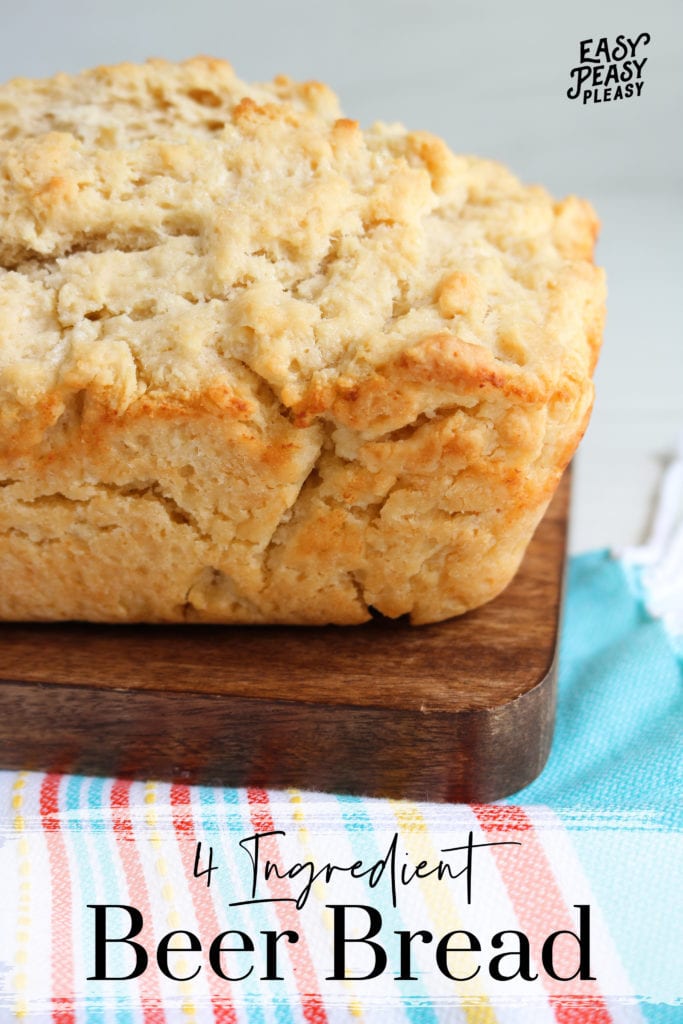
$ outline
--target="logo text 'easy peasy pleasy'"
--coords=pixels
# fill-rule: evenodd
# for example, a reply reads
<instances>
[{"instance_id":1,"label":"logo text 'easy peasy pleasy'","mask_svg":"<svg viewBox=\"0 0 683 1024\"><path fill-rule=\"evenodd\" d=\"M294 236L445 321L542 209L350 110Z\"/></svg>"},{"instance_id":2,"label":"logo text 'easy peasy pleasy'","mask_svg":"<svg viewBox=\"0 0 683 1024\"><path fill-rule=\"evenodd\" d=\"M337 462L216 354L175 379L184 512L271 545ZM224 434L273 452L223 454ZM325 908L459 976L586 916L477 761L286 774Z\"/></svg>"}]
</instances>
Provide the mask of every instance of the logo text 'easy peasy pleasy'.
<instances>
[{"instance_id":1,"label":"logo text 'easy peasy pleasy'","mask_svg":"<svg viewBox=\"0 0 683 1024\"><path fill-rule=\"evenodd\" d=\"M643 71L648 59L644 54L644 48L650 43L651 37L649 33L643 32L633 38L623 35L617 35L613 42L608 37L581 40L579 44L579 62L570 72L571 83L566 96L572 100L581 99L582 105L603 103L640 96L644 86Z\"/></svg>"}]
</instances>

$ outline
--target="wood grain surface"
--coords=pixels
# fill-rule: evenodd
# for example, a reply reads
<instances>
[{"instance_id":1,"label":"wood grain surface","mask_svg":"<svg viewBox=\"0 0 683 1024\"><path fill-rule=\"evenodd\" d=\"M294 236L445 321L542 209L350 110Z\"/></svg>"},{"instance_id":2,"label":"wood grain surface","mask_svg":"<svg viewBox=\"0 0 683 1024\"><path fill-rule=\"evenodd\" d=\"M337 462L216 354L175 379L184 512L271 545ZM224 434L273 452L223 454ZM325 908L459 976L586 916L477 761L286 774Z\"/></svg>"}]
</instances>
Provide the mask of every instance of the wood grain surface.
<instances>
[{"instance_id":1,"label":"wood grain surface","mask_svg":"<svg viewBox=\"0 0 683 1024\"><path fill-rule=\"evenodd\" d=\"M519 789L536 776L547 759L555 717L555 665L566 545L569 481L566 474L513 582L501 596L483 608L444 623L415 628L403 621L375 620L361 627L306 627L102 626L83 624L0 624L0 767L190 781L194 783L305 788L429 800L490 801Z\"/></svg>"}]
</instances>

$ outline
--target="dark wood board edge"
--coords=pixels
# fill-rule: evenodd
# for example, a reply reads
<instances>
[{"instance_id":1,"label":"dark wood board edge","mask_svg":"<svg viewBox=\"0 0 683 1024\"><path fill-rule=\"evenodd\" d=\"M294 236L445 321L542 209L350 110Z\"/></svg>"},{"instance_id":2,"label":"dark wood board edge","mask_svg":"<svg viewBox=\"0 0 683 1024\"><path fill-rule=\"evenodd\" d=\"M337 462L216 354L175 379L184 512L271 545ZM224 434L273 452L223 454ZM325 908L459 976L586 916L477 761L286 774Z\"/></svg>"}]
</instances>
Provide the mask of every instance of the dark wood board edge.
<instances>
[{"instance_id":1,"label":"dark wood board edge","mask_svg":"<svg viewBox=\"0 0 683 1024\"><path fill-rule=\"evenodd\" d=\"M555 706L555 667L538 685L506 706L486 711L422 713L418 724L414 712L352 707L345 709L238 698L227 702L215 696L88 690L67 686L52 694L48 708L39 684L6 684L0 691L0 720L11 727L1 729L3 767L129 778L151 778L195 784L288 787L420 800L486 802L508 795L530 782L541 770L550 750Z\"/></svg>"}]
</instances>

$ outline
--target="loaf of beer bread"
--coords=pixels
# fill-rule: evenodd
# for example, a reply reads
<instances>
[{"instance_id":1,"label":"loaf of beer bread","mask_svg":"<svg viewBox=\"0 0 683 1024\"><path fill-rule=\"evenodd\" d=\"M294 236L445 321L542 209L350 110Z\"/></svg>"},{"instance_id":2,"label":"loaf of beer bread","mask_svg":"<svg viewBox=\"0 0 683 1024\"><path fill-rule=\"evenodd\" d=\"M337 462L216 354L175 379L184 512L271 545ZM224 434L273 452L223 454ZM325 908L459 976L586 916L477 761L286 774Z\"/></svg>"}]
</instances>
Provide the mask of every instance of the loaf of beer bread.
<instances>
[{"instance_id":1,"label":"loaf of beer bread","mask_svg":"<svg viewBox=\"0 0 683 1024\"><path fill-rule=\"evenodd\" d=\"M422 624L460 614L494 597L508 584L588 421L603 320L604 279L592 260L598 221L588 203L573 197L557 202L542 188L524 186L499 163L455 154L436 136L380 124L365 130L341 114L334 94L322 84L277 77L271 84L245 85L224 61L199 57L179 65L161 61L101 68L40 81L19 79L0 87L0 619L35 620L354 624L376 612Z\"/></svg>"}]
</instances>

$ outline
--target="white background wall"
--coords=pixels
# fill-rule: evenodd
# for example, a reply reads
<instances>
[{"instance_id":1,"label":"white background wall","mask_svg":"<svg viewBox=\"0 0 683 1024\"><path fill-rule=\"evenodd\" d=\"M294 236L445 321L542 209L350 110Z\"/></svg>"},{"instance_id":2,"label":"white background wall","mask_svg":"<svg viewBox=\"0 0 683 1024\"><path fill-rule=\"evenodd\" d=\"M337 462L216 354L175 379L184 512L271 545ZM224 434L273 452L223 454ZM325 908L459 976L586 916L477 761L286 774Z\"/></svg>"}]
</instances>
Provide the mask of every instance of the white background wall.
<instances>
[{"instance_id":1,"label":"white background wall","mask_svg":"<svg viewBox=\"0 0 683 1024\"><path fill-rule=\"evenodd\" d=\"M396 120L441 134L454 149L504 160L525 180L541 182L558 195L574 191L593 200L604 226L597 256L607 269L610 294L605 345L596 380L598 394L594 416L576 464L572 542L573 550L638 541L646 528L655 483L683 422L683 10L680 0L572 0L561 3L537 0L185 0L0 0L0 78L44 75L103 63L157 56L180 58L203 52L229 59L243 79L268 79L278 72L328 81L339 94L346 113L364 123ZM581 39L650 32L642 97L587 107L565 97Z\"/></svg>"}]
</instances>

